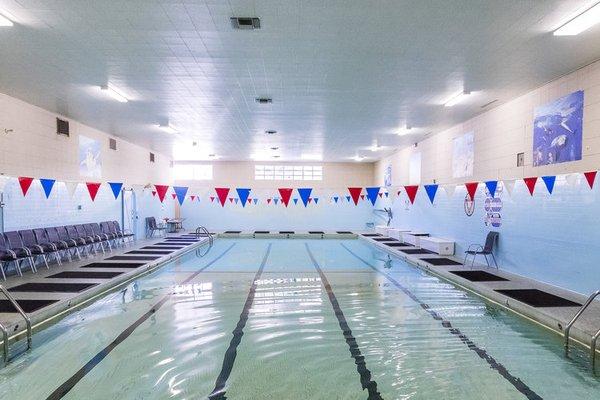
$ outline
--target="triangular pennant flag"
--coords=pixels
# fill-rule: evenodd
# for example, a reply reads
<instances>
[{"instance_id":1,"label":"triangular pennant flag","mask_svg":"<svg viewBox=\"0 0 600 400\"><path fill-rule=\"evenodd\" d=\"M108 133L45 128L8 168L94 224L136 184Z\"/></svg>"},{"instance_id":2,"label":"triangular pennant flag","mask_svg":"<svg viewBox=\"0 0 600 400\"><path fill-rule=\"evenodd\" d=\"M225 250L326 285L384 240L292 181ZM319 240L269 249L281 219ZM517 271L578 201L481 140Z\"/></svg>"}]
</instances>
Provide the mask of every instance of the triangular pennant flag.
<instances>
[{"instance_id":1,"label":"triangular pennant flag","mask_svg":"<svg viewBox=\"0 0 600 400\"><path fill-rule=\"evenodd\" d=\"M248 199L251 189L249 188L236 188L239 198L243 207L245 207L246 203L247 201L248 203Z\"/></svg>"},{"instance_id":2,"label":"triangular pennant flag","mask_svg":"<svg viewBox=\"0 0 600 400\"><path fill-rule=\"evenodd\" d=\"M456 186L455 184L447 184L442 186L448 198L452 198L455 192Z\"/></svg>"},{"instance_id":3,"label":"triangular pennant flag","mask_svg":"<svg viewBox=\"0 0 600 400\"><path fill-rule=\"evenodd\" d=\"M20 186L24 197L27 193L30 187L33 180L33 178L29 177L19 177L18 180Z\"/></svg>"},{"instance_id":4,"label":"triangular pennant flag","mask_svg":"<svg viewBox=\"0 0 600 400\"><path fill-rule=\"evenodd\" d=\"M361 193L362 192L362 188L358 187L349 187L348 190L353 201L356 206L358 202Z\"/></svg>"},{"instance_id":5,"label":"triangular pennant flag","mask_svg":"<svg viewBox=\"0 0 600 400\"><path fill-rule=\"evenodd\" d=\"M408 186L404 186L404 188L409 199L411 204L415 204L414 203L419 186L417 185L410 185Z\"/></svg>"},{"instance_id":6,"label":"triangular pennant flag","mask_svg":"<svg viewBox=\"0 0 600 400\"><path fill-rule=\"evenodd\" d=\"M312 191L312 188L298 188L297 190L304 205L306 207L310 199L310 195Z\"/></svg>"},{"instance_id":7,"label":"triangular pennant flag","mask_svg":"<svg viewBox=\"0 0 600 400\"><path fill-rule=\"evenodd\" d=\"M155 197L157 194L157 192L155 191L153 191L151 192L153 197Z\"/></svg>"},{"instance_id":8,"label":"triangular pennant flag","mask_svg":"<svg viewBox=\"0 0 600 400\"><path fill-rule=\"evenodd\" d=\"M194 195L190 195L190 198L192 202L195 200L196 196Z\"/></svg>"},{"instance_id":9,"label":"triangular pennant flag","mask_svg":"<svg viewBox=\"0 0 600 400\"><path fill-rule=\"evenodd\" d=\"M253 198L255 199L252 199L254 204L256 205L258 203L258 199L257 198Z\"/></svg>"},{"instance_id":10,"label":"triangular pennant flag","mask_svg":"<svg viewBox=\"0 0 600 400\"><path fill-rule=\"evenodd\" d=\"M538 178L536 177L530 177L526 178L523 178L524 181L529 191L531 196L533 196L534 191L536 182Z\"/></svg>"},{"instance_id":11,"label":"triangular pennant flag","mask_svg":"<svg viewBox=\"0 0 600 400\"><path fill-rule=\"evenodd\" d=\"M173 189L175 193L174 193L180 205L182 205L185 199L185 197L188 191L188 187L184 187L174 186Z\"/></svg>"},{"instance_id":12,"label":"triangular pennant flag","mask_svg":"<svg viewBox=\"0 0 600 400\"><path fill-rule=\"evenodd\" d=\"M475 194L477 190L479 183L480 182L469 182L465 183L465 186L470 199L473 200L474 200Z\"/></svg>"},{"instance_id":13,"label":"triangular pennant flag","mask_svg":"<svg viewBox=\"0 0 600 400\"><path fill-rule=\"evenodd\" d=\"M293 198L293 201L296 206L297 204L299 199L297 198Z\"/></svg>"},{"instance_id":14,"label":"triangular pennant flag","mask_svg":"<svg viewBox=\"0 0 600 400\"><path fill-rule=\"evenodd\" d=\"M167 185L154 185L155 189L156 189L156 193L158 196L161 203L163 202L166 194L169 188L169 186Z\"/></svg>"},{"instance_id":15,"label":"triangular pennant flag","mask_svg":"<svg viewBox=\"0 0 600 400\"><path fill-rule=\"evenodd\" d=\"M509 180L503 180L503 185L510 197L512 195L515 184L516 181L513 179Z\"/></svg>"},{"instance_id":16,"label":"triangular pennant flag","mask_svg":"<svg viewBox=\"0 0 600 400\"><path fill-rule=\"evenodd\" d=\"M312 198L309 198L308 201L309 205L312 201Z\"/></svg>"},{"instance_id":17,"label":"triangular pennant flag","mask_svg":"<svg viewBox=\"0 0 600 400\"><path fill-rule=\"evenodd\" d=\"M178 196L174 193L171 194L173 200L175 200L177 197Z\"/></svg>"},{"instance_id":18,"label":"triangular pennant flag","mask_svg":"<svg viewBox=\"0 0 600 400\"><path fill-rule=\"evenodd\" d=\"M49 198L50 194L55 183L55 180L53 179L42 179L44 178L40 179L40 182L44 191L46 198Z\"/></svg>"},{"instance_id":19,"label":"triangular pennant flag","mask_svg":"<svg viewBox=\"0 0 600 400\"><path fill-rule=\"evenodd\" d=\"M598 171L592 171L588 172L585 172L584 175L587 181L590 188L591 189L593 189L594 184L597 172Z\"/></svg>"},{"instance_id":20,"label":"triangular pennant flag","mask_svg":"<svg viewBox=\"0 0 600 400\"><path fill-rule=\"evenodd\" d=\"M365 189L367 193L367 197L371 202L373 206L374 206L377 200L378 195L380 191L380 187L367 187Z\"/></svg>"},{"instance_id":21,"label":"triangular pennant flag","mask_svg":"<svg viewBox=\"0 0 600 400\"><path fill-rule=\"evenodd\" d=\"M429 198L432 205L434 202L434 201L438 188L439 185L435 184L431 184L429 185L424 185L424 187Z\"/></svg>"},{"instance_id":22,"label":"triangular pennant flag","mask_svg":"<svg viewBox=\"0 0 600 400\"><path fill-rule=\"evenodd\" d=\"M389 192L385 192L385 197L388 198L389 196Z\"/></svg>"},{"instance_id":23,"label":"triangular pennant flag","mask_svg":"<svg viewBox=\"0 0 600 400\"><path fill-rule=\"evenodd\" d=\"M112 191L115 198L116 199L118 198L123 186L123 183L113 182L108 182L108 184L110 187Z\"/></svg>"},{"instance_id":24,"label":"triangular pennant flag","mask_svg":"<svg viewBox=\"0 0 600 400\"><path fill-rule=\"evenodd\" d=\"M78 182L64 182L65 185L70 198L72 198L79 184Z\"/></svg>"},{"instance_id":25,"label":"triangular pennant flag","mask_svg":"<svg viewBox=\"0 0 600 400\"><path fill-rule=\"evenodd\" d=\"M100 187L101 183L90 182L86 182L86 184L90 197L92 201L95 201L96 196Z\"/></svg>"},{"instance_id":26,"label":"triangular pennant flag","mask_svg":"<svg viewBox=\"0 0 600 400\"><path fill-rule=\"evenodd\" d=\"M239 200L239 198L234 198L235 203L238 204Z\"/></svg>"},{"instance_id":27,"label":"triangular pennant flag","mask_svg":"<svg viewBox=\"0 0 600 400\"><path fill-rule=\"evenodd\" d=\"M383 193L378 193L379 198L383 198Z\"/></svg>"},{"instance_id":28,"label":"triangular pennant flag","mask_svg":"<svg viewBox=\"0 0 600 400\"><path fill-rule=\"evenodd\" d=\"M346 196L346 199L349 203L351 200L351 196Z\"/></svg>"},{"instance_id":29,"label":"triangular pennant flag","mask_svg":"<svg viewBox=\"0 0 600 400\"><path fill-rule=\"evenodd\" d=\"M211 203L212 202L214 202L215 198L214 196L210 196Z\"/></svg>"},{"instance_id":30,"label":"triangular pennant flag","mask_svg":"<svg viewBox=\"0 0 600 400\"><path fill-rule=\"evenodd\" d=\"M338 203L339 197L338 196L334 196L333 198L336 204Z\"/></svg>"},{"instance_id":31,"label":"triangular pennant flag","mask_svg":"<svg viewBox=\"0 0 600 400\"><path fill-rule=\"evenodd\" d=\"M274 198L273 200L275 205L277 205L279 201L279 198Z\"/></svg>"},{"instance_id":32,"label":"triangular pennant flag","mask_svg":"<svg viewBox=\"0 0 600 400\"><path fill-rule=\"evenodd\" d=\"M229 188L215 188L215 191L219 200L219 201L223 208L224 206L230 190Z\"/></svg>"},{"instance_id":33,"label":"triangular pennant flag","mask_svg":"<svg viewBox=\"0 0 600 400\"><path fill-rule=\"evenodd\" d=\"M293 189L291 188L279 188L278 190L281 197L281 200L283 204L287 207L289 203L290 198L292 194Z\"/></svg>"},{"instance_id":34,"label":"triangular pennant flag","mask_svg":"<svg viewBox=\"0 0 600 400\"><path fill-rule=\"evenodd\" d=\"M361 200L364 200L365 199L365 195L361 194L360 196Z\"/></svg>"},{"instance_id":35,"label":"triangular pennant flag","mask_svg":"<svg viewBox=\"0 0 600 400\"><path fill-rule=\"evenodd\" d=\"M549 193L552 194L556 178L556 176L543 176L542 179L544 182Z\"/></svg>"},{"instance_id":36,"label":"triangular pennant flag","mask_svg":"<svg viewBox=\"0 0 600 400\"><path fill-rule=\"evenodd\" d=\"M490 180L492 181L486 181L485 184L492 198L495 197L496 189L497 189L498 181L494 180Z\"/></svg>"},{"instance_id":37,"label":"triangular pennant flag","mask_svg":"<svg viewBox=\"0 0 600 400\"><path fill-rule=\"evenodd\" d=\"M319 198L314 198L315 205L316 204L318 204Z\"/></svg>"},{"instance_id":38,"label":"triangular pennant flag","mask_svg":"<svg viewBox=\"0 0 600 400\"><path fill-rule=\"evenodd\" d=\"M267 198L267 204L270 204L272 200L272 198Z\"/></svg>"}]
</instances>

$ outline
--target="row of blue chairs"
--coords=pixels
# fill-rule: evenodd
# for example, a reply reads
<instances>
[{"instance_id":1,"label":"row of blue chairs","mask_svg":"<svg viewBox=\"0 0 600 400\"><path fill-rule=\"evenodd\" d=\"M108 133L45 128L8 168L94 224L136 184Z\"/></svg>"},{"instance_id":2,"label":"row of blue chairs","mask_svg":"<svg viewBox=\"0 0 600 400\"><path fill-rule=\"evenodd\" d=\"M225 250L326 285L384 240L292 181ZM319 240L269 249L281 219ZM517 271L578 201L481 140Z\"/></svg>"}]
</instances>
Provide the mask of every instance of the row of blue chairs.
<instances>
[{"instance_id":1,"label":"row of blue chairs","mask_svg":"<svg viewBox=\"0 0 600 400\"><path fill-rule=\"evenodd\" d=\"M41 259L44 265L49 268L48 262L51 255L57 264L61 265L65 256L70 262L75 254L81 261L82 252L87 257L95 255L101 250L104 255L108 249L111 253L113 246L125 246L125 241L133 241L134 234L123 231L117 221L106 221L99 223L93 223L23 230L0 233L0 269L3 279L6 280L6 274L5 267L13 262L17 273L22 276L22 263L27 262L32 272L37 272L36 263Z\"/></svg>"}]
</instances>

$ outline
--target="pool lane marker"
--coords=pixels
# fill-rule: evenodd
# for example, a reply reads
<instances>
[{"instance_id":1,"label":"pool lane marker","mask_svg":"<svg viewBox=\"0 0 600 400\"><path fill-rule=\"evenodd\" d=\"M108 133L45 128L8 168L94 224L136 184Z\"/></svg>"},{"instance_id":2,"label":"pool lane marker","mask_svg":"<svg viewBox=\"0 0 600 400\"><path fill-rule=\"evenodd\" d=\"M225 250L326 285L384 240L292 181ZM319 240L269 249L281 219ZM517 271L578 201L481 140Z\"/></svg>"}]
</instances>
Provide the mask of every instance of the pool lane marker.
<instances>
[{"instance_id":1,"label":"pool lane marker","mask_svg":"<svg viewBox=\"0 0 600 400\"><path fill-rule=\"evenodd\" d=\"M173 294L172 292L162 297L161 300L154 304L150 309L132 324L123 331L108 345L98 353L80 369L73 375L49 395L45 400L54 400L61 399L72 390L75 385L82 379L113 350L126 339L145 321L154 314L168 301ZM214 264L224 256L237 244L235 242L222 253L199 270L192 273L189 277L182 281L179 285L187 284L202 272Z\"/></svg>"},{"instance_id":2,"label":"pool lane marker","mask_svg":"<svg viewBox=\"0 0 600 400\"><path fill-rule=\"evenodd\" d=\"M311 252L309 245L305 242L305 247L314 266L319 274L326 291L344 337L348 346L352 358L354 358L357 370L360 376L360 379L363 390L367 388L369 395L367 400L383 400L382 396L377 390L377 383L371 379L372 375L366 364L365 358L362 354L357 342L348 324L330 284L326 276Z\"/></svg>"},{"instance_id":3,"label":"pool lane marker","mask_svg":"<svg viewBox=\"0 0 600 400\"><path fill-rule=\"evenodd\" d=\"M484 349L479 347L463 333L457 328L452 326L451 322L443 318L427 304L422 302L414 293L397 281L387 273L379 269L355 253L343 243L340 243L348 252L361 261L376 272L387 278L390 282L423 308L427 313L431 315L434 320L439 321L444 328L448 329L450 333L458 337L469 349L473 351L482 359L487 362L490 367L497 372L530 400L542 400L543 398L526 385L522 380L514 376L508 371L504 365L500 363L494 358Z\"/></svg>"},{"instance_id":4,"label":"pool lane marker","mask_svg":"<svg viewBox=\"0 0 600 400\"><path fill-rule=\"evenodd\" d=\"M225 386L230 375L237 355L237 348L240 343L244 333L243 330L249 317L249 311L253 303L257 286L257 281L260 279L270 253L272 244L269 243L265 254L258 270L255 275L238 322L233 332L233 337L228 348L225 353L221 370L216 380L214 389L208 397L211 400L215 399L222 400L226 399L225 392L226 394Z\"/></svg>"}]
</instances>

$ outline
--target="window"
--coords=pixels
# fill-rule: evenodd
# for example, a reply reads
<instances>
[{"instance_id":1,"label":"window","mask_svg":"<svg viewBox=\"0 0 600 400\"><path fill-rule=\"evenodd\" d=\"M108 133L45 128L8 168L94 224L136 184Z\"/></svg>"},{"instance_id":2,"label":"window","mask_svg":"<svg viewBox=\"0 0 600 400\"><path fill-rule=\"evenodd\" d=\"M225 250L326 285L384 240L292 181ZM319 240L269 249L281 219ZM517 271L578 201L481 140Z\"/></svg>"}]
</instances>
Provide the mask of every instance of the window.
<instances>
[{"instance_id":1,"label":"window","mask_svg":"<svg viewBox=\"0 0 600 400\"><path fill-rule=\"evenodd\" d=\"M316 180L321 181L323 178L322 166L283 166L279 165L275 166L269 165L255 165L255 180L286 180L301 181L303 180L312 181Z\"/></svg>"},{"instance_id":2,"label":"window","mask_svg":"<svg viewBox=\"0 0 600 400\"><path fill-rule=\"evenodd\" d=\"M173 169L174 179L177 180L213 180L213 165L183 164L175 164Z\"/></svg>"}]
</instances>

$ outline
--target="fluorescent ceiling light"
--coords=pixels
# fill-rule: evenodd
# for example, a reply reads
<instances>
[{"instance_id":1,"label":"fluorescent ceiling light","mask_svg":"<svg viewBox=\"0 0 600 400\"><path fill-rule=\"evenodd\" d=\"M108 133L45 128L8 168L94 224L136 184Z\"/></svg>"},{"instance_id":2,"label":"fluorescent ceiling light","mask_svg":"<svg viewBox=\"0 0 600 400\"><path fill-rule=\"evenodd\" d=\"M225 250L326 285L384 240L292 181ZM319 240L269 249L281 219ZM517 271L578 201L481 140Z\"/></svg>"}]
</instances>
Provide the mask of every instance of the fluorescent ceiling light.
<instances>
[{"instance_id":1,"label":"fluorescent ceiling light","mask_svg":"<svg viewBox=\"0 0 600 400\"><path fill-rule=\"evenodd\" d=\"M102 86L101 89L102 91L106 92L109 96L118 101L124 103L128 102L128 99L123 95L111 87L107 86Z\"/></svg>"},{"instance_id":2,"label":"fluorescent ceiling light","mask_svg":"<svg viewBox=\"0 0 600 400\"><path fill-rule=\"evenodd\" d=\"M322 155L316 154L302 154L301 157L302 160L317 161L322 161L323 158Z\"/></svg>"},{"instance_id":3,"label":"fluorescent ceiling light","mask_svg":"<svg viewBox=\"0 0 600 400\"><path fill-rule=\"evenodd\" d=\"M362 162L360 161L364 160L365 157L364 157L357 155L351 158L353 159L353 160L357 162Z\"/></svg>"},{"instance_id":4,"label":"fluorescent ceiling light","mask_svg":"<svg viewBox=\"0 0 600 400\"><path fill-rule=\"evenodd\" d=\"M410 130L411 132L412 127L408 125L406 125L406 126L402 128L398 131L398 135L402 136L407 135L411 133Z\"/></svg>"},{"instance_id":5,"label":"fluorescent ceiling light","mask_svg":"<svg viewBox=\"0 0 600 400\"><path fill-rule=\"evenodd\" d=\"M178 133L177 129L176 129L172 126L168 124L162 124L157 126L159 127L159 128L167 133L171 134L175 134Z\"/></svg>"},{"instance_id":6,"label":"fluorescent ceiling light","mask_svg":"<svg viewBox=\"0 0 600 400\"><path fill-rule=\"evenodd\" d=\"M0 27L11 27L15 24L12 21L2 14L0 14Z\"/></svg>"},{"instance_id":7,"label":"fluorescent ceiling light","mask_svg":"<svg viewBox=\"0 0 600 400\"><path fill-rule=\"evenodd\" d=\"M370 151L375 152L379 151L383 149L383 147L376 144L375 144L368 148Z\"/></svg>"},{"instance_id":8,"label":"fluorescent ceiling light","mask_svg":"<svg viewBox=\"0 0 600 400\"><path fill-rule=\"evenodd\" d=\"M553 33L556 36L570 36L577 35L582 32L586 30L599 23L600 23L600 3L598 3L555 30Z\"/></svg>"},{"instance_id":9,"label":"fluorescent ceiling light","mask_svg":"<svg viewBox=\"0 0 600 400\"><path fill-rule=\"evenodd\" d=\"M458 93L457 93L450 97L444 105L446 107L451 107L465 100L468 95L470 95L470 91L462 91Z\"/></svg>"}]
</instances>

